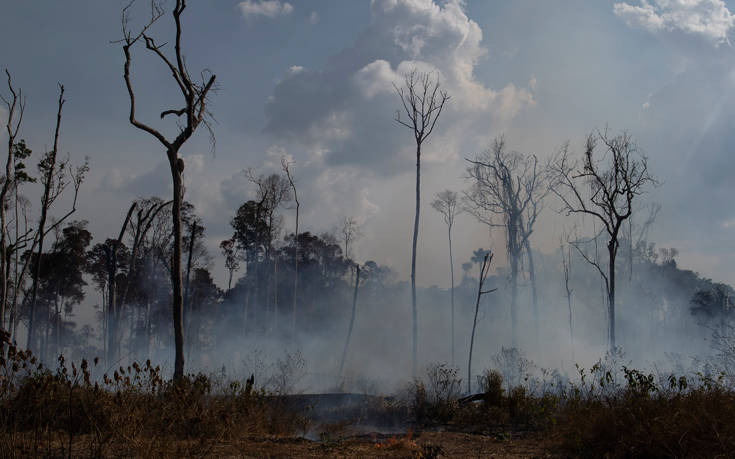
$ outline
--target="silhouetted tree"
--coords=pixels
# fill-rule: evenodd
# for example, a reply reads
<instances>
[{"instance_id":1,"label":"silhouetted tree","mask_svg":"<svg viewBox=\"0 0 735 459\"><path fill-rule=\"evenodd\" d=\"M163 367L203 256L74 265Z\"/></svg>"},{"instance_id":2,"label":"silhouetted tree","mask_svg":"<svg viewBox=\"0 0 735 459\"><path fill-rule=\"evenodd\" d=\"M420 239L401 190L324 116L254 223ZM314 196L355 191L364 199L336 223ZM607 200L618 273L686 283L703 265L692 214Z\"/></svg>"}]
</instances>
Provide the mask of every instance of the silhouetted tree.
<instances>
[{"instance_id":1,"label":"silhouetted tree","mask_svg":"<svg viewBox=\"0 0 735 459\"><path fill-rule=\"evenodd\" d=\"M175 25L174 57L173 61L162 52L163 44L157 44L154 39L146 34L148 30L164 13L160 5L153 0L151 4L151 19L138 34L133 35L128 28L128 11L132 3L123 9L122 19L123 37L121 41L125 57L124 76L130 102L129 122L135 127L148 133L158 140L165 148L172 178L173 192L172 214L173 232L173 253L171 270L173 291L173 299L172 303L174 331L175 351L174 378L178 380L184 373L184 338L182 270L181 262L182 248L182 228L181 213L183 198L183 179L184 161L179 155L180 149L202 123L209 128L205 117L208 113L206 109L207 98L215 82L215 75L202 75L203 79L198 83L192 79L186 66L181 46L182 29L181 16L187 5L185 0L176 0L172 13ZM142 38L147 49L154 53L166 66L180 91L183 99L183 109L167 109L160 113L161 120L169 115L183 116L185 120L178 133L173 139L169 139L158 130L136 119L135 97L130 71L132 59L131 48Z\"/></svg>"},{"instance_id":2,"label":"silhouetted tree","mask_svg":"<svg viewBox=\"0 0 735 459\"><path fill-rule=\"evenodd\" d=\"M7 117L6 126L8 150L4 177L0 191L0 298L0 330L6 330L5 319L8 294L8 281L10 274L10 255L8 251L8 245L7 236L9 232L6 212L10 207L8 201L10 192L15 183L15 162L16 140L22 121L25 108L25 100L22 94L22 89L16 90L13 85L11 75L6 68L7 83L10 94L9 98L0 95L0 99L7 106Z\"/></svg>"},{"instance_id":3,"label":"silhouetted tree","mask_svg":"<svg viewBox=\"0 0 735 459\"><path fill-rule=\"evenodd\" d=\"M473 260L477 260L482 255L482 260L478 280L478 288L474 313L473 323L470 342L468 362L468 376L467 381L469 394L471 391L471 373L473 349L479 308L482 295L495 291L497 289L483 290L484 283L486 279L493 256L492 252L479 249L481 250L476 251Z\"/></svg>"},{"instance_id":4,"label":"silhouetted tree","mask_svg":"<svg viewBox=\"0 0 735 459\"><path fill-rule=\"evenodd\" d=\"M551 165L555 176L555 182L552 190L560 199L563 204L563 209L568 215L575 213L589 215L601 224L607 236L608 265L606 269L595 259L588 256L578 244L573 244L585 260L597 269L603 279L607 295L608 317L608 344L610 352L615 349L615 303L616 269L615 265L622 225L632 214L634 200L657 182L649 173L646 157L641 154L630 135L625 131L611 138L607 132L598 131L587 136L586 146L581 165L569 158L568 147L564 146ZM602 144L602 153L597 150L598 142Z\"/></svg>"},{"instance_id":5,"label":"silhouetted tree","mask_svg":"<svg viewBox=\"0 0 735 459\"><path fill-rule=\"evenodd\" d=\"M420 166L421 150L423 143L432 133L445 104L449 97L445 91L441 91L438 76L435 80L430 73L422 73L414 70L404 76L403 86L394 85L396 93L399 97L408 120L404 121L401 117L401 110L397 110L395 121L412 131L416 145L416 172L415 213L412 246L411 280L413 332L412 337L412 374L415 379L417 375L418 329L418 319L416 299L416 252L418 236L420 209Z\"/></svg>"},{"instance_id":6,"label":"silhouetted tree","mask_svg":"<svg viewBox=\"0 0 735 459\"><path fill-rule=\"evenodd\" d=\"M292 337L296 337L296 320L298 281L298 261L299 255L298 238L294 238L295 247L293 260L294 264L293 286L292 301L292 319L291 327ZM295 204L295 229L294 234L299 235L299 220L300 204L294 178L290 170L291 164L284 156L281 160L282 169L286 175L293 192L293 197Z\"/></svg>"},{"instance_id":7,"label":"silhouetted tree","mask_svg":"<svg viewBox=\"0 0 735 459\"><path fill-rule=\"evenodd\" d=\"M53 147L51 151L47 152L38 164L38 169L41 182L43 186L43 191L41 199L40 216L34 240L37 244L32 245L31 252L36 246L39 261L41 259L45 238L47 234L55 229L71 215L76 211L76 206L79 189L88 169L87 161L75 170L70 166L70 162L68 157L59 161L58 156L58 145L62 115L62 109L65 102L63 85L59 85L60 91L59 96ZM47 220L49 211L54 202L61 196L70 183L74 186L74 194L71 209L63 216L47 227ZM35 336L34 322L35 318L35 309L38 292L38 287L41 265L40 261L35 267L31 291L27 347L32 350Z\"/></svg>"}]
</instances>

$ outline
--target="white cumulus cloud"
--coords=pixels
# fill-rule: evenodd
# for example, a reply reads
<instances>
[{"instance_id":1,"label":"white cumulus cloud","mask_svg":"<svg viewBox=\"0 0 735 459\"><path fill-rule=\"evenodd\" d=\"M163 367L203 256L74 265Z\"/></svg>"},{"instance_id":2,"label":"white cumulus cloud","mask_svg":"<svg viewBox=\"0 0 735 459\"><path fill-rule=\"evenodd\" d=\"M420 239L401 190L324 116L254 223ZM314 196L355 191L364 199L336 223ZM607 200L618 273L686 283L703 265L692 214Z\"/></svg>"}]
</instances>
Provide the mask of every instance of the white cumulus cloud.
<instances>
[{"instance_id":1,"label":"white cumulus cloud","mask_svg":"<svg viewBox=\"0 0 735 459\"><path fill-rule=\"evenodd\" d=\"M653 32L678 30L689 34L698 35L710 41L716 46L725 43L729 44L728 33L735 25L735 16L729 10L723 0L640 0L640 4L631 4L624 2L614 3L614 13L632 27L640 27Z\"/></svg>"},{"instance_id":2,"label":"white cumulus cloud","mask_svg":"<svg viewBox=\"0 0 735 459\"><path fill-rule=\"evenodd\" d=\"M282 3L278 0L246 0L236 5L244 17L253 17L262 16L272 18L282 15L288 15L293 11L293 7L291 4L286 2Z\"/></svg>"},{"instance_id":3,"label":"white cumulus cloud","mask_svg":"<svg viewBox=\"0 0 735 459\"><path fill-rule=\"evenodd\" d=\"M535 105L533 91L536 81L532 76L517 85L509 82L504 87L492 88L476 77L475 70L480 60L487 55L480 26L466 15L463 0L434 1L430 0L374 0L371 4L372 21L353 45L332 56L323 68L291 71L278 83L266 106L267 125L265 131L284 141L294 139L331 165L367 166L379 174L399 173L405 162L400 157L407 144L405 133L397 128L393 118L399 103L394 93L394 84L401 86L405 74L413 70L428 73L441 81L441 87L452 97L433 141L447 147L443 152L446 158L450 151L457 151L459 143L487 134L487 126L510 120L523 110Z\"/></svg>"}]
</instances>

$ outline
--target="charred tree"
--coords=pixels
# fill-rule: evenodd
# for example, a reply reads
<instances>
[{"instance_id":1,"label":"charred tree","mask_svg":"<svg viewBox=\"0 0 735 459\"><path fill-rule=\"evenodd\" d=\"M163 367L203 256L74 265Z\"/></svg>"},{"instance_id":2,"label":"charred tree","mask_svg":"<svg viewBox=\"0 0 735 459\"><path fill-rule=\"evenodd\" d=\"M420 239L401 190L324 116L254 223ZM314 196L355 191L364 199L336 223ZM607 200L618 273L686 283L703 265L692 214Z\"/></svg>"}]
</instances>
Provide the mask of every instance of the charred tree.
<instances>
[{"instance_id":1,"label":"charred tree","mask_svg":"<svg viewBox=\"0 0 735 459\"><path fill-rule=\"evenodd\" d=\"M215 75L202 75L202 82L196 82L192 79L186 66L181 46L182 28L181 17L187 5L186 0L176 0L172 13L175 25L174 54L173 61L163 53L164 44L158 44L147 33L148 29L165 14L160 5L153 0L151 7L151 19L138 34L133 35L128 28L128 10L132 4L125 7L122 14L122 23L123 37L120 41L125 57L123 74L130 102L129 121L133 126L151 135L164 146L169 164L173 188L172 210L173 238L173 251L171 263L171 278L173 290L172 310L175 346L174 379L179 380L184 375L184 330L183 317L182 254L182 227L181 212L183 200L183 181L184 161L179 155L180 149L202 123L209 129L209 123L205 118L207 111L207 98L215 83ZM136 118L136 100L131 77L132 47L142 39L146 48L158 57L169 71L182 96L183 108L167 109L160 113L161 120L170 115L185 119L177 134L171 140L158 130Z\"/></svg>"},{"instance_id":2,"label":"charred tree","mask_svg":"<svg viewBox=\"0 0 735 459\"><path fill-rule=\"evenodd\" d=\"M16 140L22 121L25 108L25 100L22 94L22 89L16 90L13 85L11 75L6 68L7 81L10 97L0 96L7 108L7 118L6 127L8 146L8 155L6 160L5 175L0 192L0 263L2 263L0 271L0 330L6 330L5 319L8 296L8 279L10 275L10 258L8 248L7 234L9 234L7 216L7 211L10 207L8 203L9 193L15 185L15 162L14 153L16 149Z\"/></svg>"},{"instance_id":3,"label":"charred tree","mask_svg":"<svg viewBox=\"0 0 735 459\"><path fill-rule=\"evenodd\" d=\"M397 110L395 121L412 132L416 146L416 176L415 199L415 211L412 244L411 281L412 309L412 376L416 379L417 373L418 345L418 320L416 294L416 257L420 212L420 169L421 149L423 144L433 131L437 121L449 96L445 91L440 90L440 83L438 77L434 79L430 73L421 73L414 70L404 76L403 86L399 87L394 84L395 91L399 98L408 119L404 121L401 117L401 110Z\"/></svg>"},{"instance_id":4,"label":"charred tree","mask_svg":"<svg viewBox=\"0 0 735 459\"><path fill-rule=\"evenodd\" d=\"M294 274L292 298L291 325L291 329L292 339L296 340L296 320L297 302L298 282L299 238L299 219L300 205L294 178L291 173L289 161L284 157L281 160L282 169L286 175L292 190L295 206L294 261Z\"/></svg>"},{"instance_id":5,"label":"charred tree","mask_svg":"<svg viewBox=\"0 0 735 459\"><path fill-rule=\"evenodd\" d=\"M468 376L467 381L468 387L467 391L471 394L471 374L473 349L479 308L482 295L495 291L497 289L492 289L483 291L483 287L492 261L493 255L490 251L486 251L483 258L478 279L478 288L471 335L468 362Z\"/></svg>"}]
</instances>

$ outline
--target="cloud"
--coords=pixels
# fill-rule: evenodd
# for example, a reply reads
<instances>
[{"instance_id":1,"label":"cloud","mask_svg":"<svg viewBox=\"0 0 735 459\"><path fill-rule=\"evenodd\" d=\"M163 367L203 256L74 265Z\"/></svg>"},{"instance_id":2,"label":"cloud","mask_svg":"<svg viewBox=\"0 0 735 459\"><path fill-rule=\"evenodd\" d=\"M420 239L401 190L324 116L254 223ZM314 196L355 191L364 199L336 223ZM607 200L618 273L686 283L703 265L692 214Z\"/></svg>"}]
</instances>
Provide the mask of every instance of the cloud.
<instances>
[{"instance_id":1,"label":"cloud","mask_svg":"<svg viewBox=\"0 0 735 459\"><path fill-rule=\"evenodd\" d=\"M710 41L716 46L725 43L729 45L728 33L735 25L735 16L728 9L724 0L641 0L639 5L633 5L624 2L614 3L614 14L625 21L628 26L641 28L654 32L678 30L693 35L698 35Z\"/></svg>"},{"instance_id":2,"label":"cloud","mask_svg":"<svg viewBox=\"0 0 735 459\"><path fill-rule=\"evenodd\" d=\"M474 72L479 61L487 56L487 50L482 44L483 35L479 25L467 16L461 0L450 0L439 5L431 0L376 0L371 3L372 21L359 35L355 43L330 57L323 68L291 70L278 82L265 108L267 121L265 131L279 141L298 145L310 161L322 160L326 165L349 165L367 168L381 175L399 173L410 165L410 137L392 120L399 105L393 85L402 83L404 74L414 69L432 74L440 79L442 86L452 97L431 141L455 151L458 143L487 134L487 126L509 121L525 109L534 106L533 90L510 83L499 89L489 87L475 77ZM526 85L535 86L535 79L529 75Z\"/></svg>"},{"instance_id":3,"label":"cloud","mask_svg":"<svg viewBox=\"0 0 735 459\"><path fill-rule=\"evenodd\" d=\"M309 17L309 20L310 24L314 25L318 23L320 19L320 18L317 12L316 11L312 11Z\"/></svg>"},{"instance_id":4,"label":"cloud","mask_svg":"<svg viewBox=\"0 0 735 459\"><path fill-rule=\"evenodd\" d=\"M243 16L247 18L261 16L272 18L282 15L289 15L293 10L293 6L289 3L286 2L282 3L278 0L246 0L239 3L237 6Z\"/></svg>"}]
</instances>

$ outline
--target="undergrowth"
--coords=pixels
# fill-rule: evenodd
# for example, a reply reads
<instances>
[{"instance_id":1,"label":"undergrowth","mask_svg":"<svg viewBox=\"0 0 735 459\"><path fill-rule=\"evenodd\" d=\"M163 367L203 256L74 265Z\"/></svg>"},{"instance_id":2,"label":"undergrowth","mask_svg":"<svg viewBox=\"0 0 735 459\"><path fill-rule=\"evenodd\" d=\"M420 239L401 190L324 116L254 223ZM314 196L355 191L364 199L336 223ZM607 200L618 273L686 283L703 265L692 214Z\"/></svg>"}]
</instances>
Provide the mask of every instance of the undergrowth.
<instances>
[{"instance_id":1,"label":"undergrowth","mask_svg":"<svg viewBox=\"0 0 735 459\"><path fill-rule=\"evenodd\" d=\"M551 440L558 454L585 457L732 457L735 446L735 392L723 383L723 375L715 377L699 373L691 377L669 375L663 378L633 369L621 364L617 367L609 365L609 360L600 361L589 370L579 367L577 382L565 381L552 373L551 381L525 378L525 384L506 385L502 372L495 369L485 370L477 379L479 391L471 396L460 397L460 381L456 371L444 365L429 366L426 379L414 381L408 399L413 420L421 428L438 427L494 435L503 440L528 431L538 432Z\"/></svg>"},{"instance_id":2,"label":"undergrowth","mask_svg":"<svg viewBox=\"0 0 735 459\"><path fill-rule=\"evenodd\" d=\"M293 411L283 400L255 387L253 379L224 383L204 374L192 374L175 381L163 379L160 368L149 361L118 368L108 374L101 374L97 360L69 364L60 356L56 370L46 368L28 351L19 350L2 336L0 358L0 455L4 456L148 456L155 455L200 456L209 454L215 446L224 442L235 442L254 437L292 435L304 432L309 427L306 413Z\"/></svg>"},{"instance_id":3,"label":"undergrowth","mask_svg":"<svg viewBox=\"0 0 735 459\"><path fill-rule=\"evenodd\" d=\"M322 424L319 437L325 446L339 448L354 422L417 431L434 428L492 435L503 441L530 432L540 433L560 455L579 457L731 457L735 447L735 394L722 376L699 374L686 376L651 374L629 368L620 355L600 361L588 370L578 367L574 382L553 371L540 370L540 378L524 371L532 367L520 353L504 350L503 358L490 362L503 363L481 373L476 382L477 394L465 394L457 370L446 365L430 365L424 379L414 381L404 397L366 397L364 402L344 411L330 424ZM56 369L45 368L30 352L17 349L3 334L0 338L0 457L32 456L100 457L105 456L198 456L217 455L221 445L241 445L251 441L304 435L317 423L309 409L288 404L289 374L297 374L303 365L285 365L275 393L255 385L254 376L244 381L229 381L200 373L172 381L162 377L160 368L149 361L104 372L97 361L70 362L59 356ZM415 457L439 457L441 445L419 445L408 436L402 441L375 442L375 451L392 453L399 446ZM511 368L513 358L522 363L518 368Z\"/></svg>"}]
</instances>

